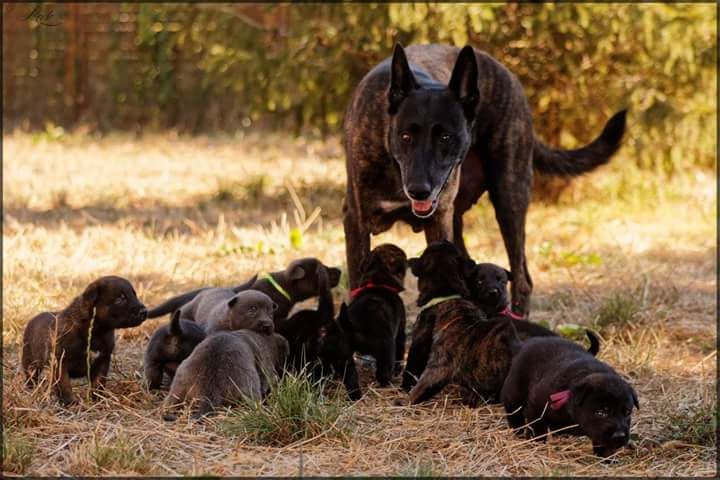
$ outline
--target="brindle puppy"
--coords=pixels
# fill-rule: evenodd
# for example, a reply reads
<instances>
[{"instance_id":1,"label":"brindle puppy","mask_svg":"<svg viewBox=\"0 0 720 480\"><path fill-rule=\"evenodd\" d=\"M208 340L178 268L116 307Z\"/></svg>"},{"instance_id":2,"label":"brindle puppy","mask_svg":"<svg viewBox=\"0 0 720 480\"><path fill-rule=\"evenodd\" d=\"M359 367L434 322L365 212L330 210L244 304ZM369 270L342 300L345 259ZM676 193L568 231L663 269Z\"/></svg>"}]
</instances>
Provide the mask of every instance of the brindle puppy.
<instances>
[{"instance_id":1,"label":"brindle puppy","mask_svg":"<svg viewBox=\"0 0 720 480\"><path fill-rule=\"evenodd\" d=\"M595 455L606 457L629 442L632 406L639 408L638 398L633 388L610 367L573 342L559 338L535 338L527 341L515 357L503 387L501 395L511 429L520 429L526 425L533 436L541 436L552 430L576 424L580 427L566 431L571 434L586 435L591 438Z\"/></svg>"},{"instance_id":2,"label":"brindle puppy","mask_svg":"<svg viewBox=\"0 0 720 480\"><path fill-rule=\"evenodd\" d=\"M295 303L320 295L319 272L324 271L328 276L331 288L337 286L341 273L339 268L325 266L321 261L315 258L303 258L291 262L284 270L260 276L256 275L250 281L232 288L234 293L249 289L258 290L269 296L279 306L273 316L276 326L285 319ZM148 312L148 318L155 318L172 312L190 301L207 288L201 288L172 298Z\"/></svg>"},{"instance_id":3,"label":"brindle puppy","mask_svg":"<svg viewBox=\"0 0 720 480\"><path fill-rule=\"evenodd\" d=\"M388 386L394 373L400 373L401 365L405 352L405 330L406 318L404 304L398 293L404 290L404 281L407 268L407 257L399 247L389 244L383 244L372 250L361 266L361 278L360 287L351 291L352 300L348 309L351 345L355 351L372 356L376 359L376 378L380 386Z\"/></svg>"},{"instance_id":4,"label":"brindle puppy","mask_svg":"<svg viewBox=\"0 0 720 480\"><path fill-rule=\"evenodd\" d=\"M192 321L180 319L180 311L176 310L173 314L171 322L158 328L151 337L144 356L144 370L149 389L155 389L160 388L164 374L167 374L171 381L179 364L192 353L193 349L207 336L203 327Z\"/></svg>"},{"instance_id":5,"label":"brindle puppy","mask_svg":"<svg viewBox=\"0 0 720 480\"><path fill-rule=\"evenodd\" d=\"M188 358L181 363L177 370L164 404L165 411L182 402L199 404L193 416L196 418L212 412L215 408L245 400L254 401L262 400L267 394L273 379L281 374L288 352L288 343L284 337L278 334L264 335L245 329L229 332L219 332L209 336L196 347ZM173 420L174 416L168 414L163 417L167 420Z\"/></svg>"},{"instance_id":6,"label":"brindle puppy","mask_svg":"<svg viewBox=\"0 0 720 480\"><path fill-rule=\"evenodd\" d=\"M403 389L411 388L409 400L414 404L429 399L450 382L460 385L464 403L475 407L481 399L496 401L511 362L513 353L523 339L532 336L553 336L553 332L530 322L503 317L488 318L466 297L470 295L464 280L474 267L474 263L462 254L456 246L448 241L431 243L421 257L408 260L411 270L418 278L419 298L417 304L423 307L417 320L403 381ZM418 382L413 386L416 377Z\"/></svg>"},{"instance_id":7,"label":"brindle puppy","mask_svg":"<svg viewBox=\"0 0 720 480\"><path fill-rule=\"evenodd\" d=\"M302 310L295 313L278 327L278 332L288 339L290 352L288 362L298 373L309 367L315 379L319 379L323 374L329 374L342 379L351 400L358 400L362 396L348 332L347 307L343 304L337 323L334 318L334 307L330 288L325 288L320 294L317 310ZM321 282L327 282L327 275L320 275Z\"/></svg>"},{"instance_id":8,"label":"brindle puppy","mask_svg":"<svg viewBox=\"0 0 720 480\"><path fill-rule=\"evenodd\" d=\"M91 361L90 370L91 391L103 386L108 374L115 343L114 329L136 327L146 319L147 309L138 299L134 289L128 280L114 276L104 276L93 282L63 310L58 312L43 312L32 319L26 326L23 337L22 366L30 385L36 384L43 369L55 359L51 380L56 394L61 403L68 405L78 401L72 391L70 379L87 376L88 352L88 340L91 352L98 355Z\"/></svg>"}]
</instances>

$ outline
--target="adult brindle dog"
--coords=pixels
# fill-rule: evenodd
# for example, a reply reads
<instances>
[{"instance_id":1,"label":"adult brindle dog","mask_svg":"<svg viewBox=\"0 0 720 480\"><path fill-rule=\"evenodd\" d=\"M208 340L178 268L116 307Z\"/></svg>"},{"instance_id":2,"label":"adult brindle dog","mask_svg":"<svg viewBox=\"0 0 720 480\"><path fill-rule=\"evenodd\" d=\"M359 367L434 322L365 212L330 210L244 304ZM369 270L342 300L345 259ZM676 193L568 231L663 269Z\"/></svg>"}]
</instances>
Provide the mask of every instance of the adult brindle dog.
<instances>
[{"instance_id":1,"label":"adult brindle dog","mask_svg":"<svg viewBox=\"0 0 720 480\"><path fill-rule=\"evenodd\" d=\"M417 232L424 230L427 242L449 239L467 254L462 235L462 215L488 191L504 241L513 278L512 287L513 311L527 314L532 287L525 256L525 219L530 197L533 170L552 175L579 175L607 162L619 147L625 128L625 110L615 114L608 122L600 136L588 145L575 150L560 150L546 146L535 137L528 103L518 79L504 66L487 54L467 46L462 49L444 45L418 45L405 48L397 44L392 59L387 59L371 70L356 88L347 111L344 125L347 178L347 193L344 206L344 223L347 259L351 289L358 286L360 265L370 249L370 236L386 231L398 220L406 222Z\"/></svg>"}]
</instances>

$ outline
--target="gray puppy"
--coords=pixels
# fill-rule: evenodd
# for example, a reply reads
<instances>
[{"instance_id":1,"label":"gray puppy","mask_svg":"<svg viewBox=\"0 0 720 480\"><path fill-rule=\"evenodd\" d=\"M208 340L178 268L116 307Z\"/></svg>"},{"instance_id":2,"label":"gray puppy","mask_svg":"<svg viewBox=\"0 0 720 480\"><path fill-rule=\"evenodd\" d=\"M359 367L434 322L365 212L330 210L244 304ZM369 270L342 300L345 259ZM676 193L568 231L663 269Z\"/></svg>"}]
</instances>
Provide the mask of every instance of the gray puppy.
<instances>
[{"instance_id":1,"label":"gray puppy","mask_svg":"<svg viewBox=\"0 0 720 480\"><path fill-rule=\"evenodd\" d=\"M219 332L209 336L195 348L193 352L178 368L164 403L165 412L182 402L198 404L193 416L197 418L212 412L215 408L244 400L259 401L268 393L272 379L276 378L281 372L289 351L288 341L279 334L264 335L247 330ZM165 413L165 420L174 420L175 416Z\"/></svg>"},{"instance_id":2,"label":"gray puppy","mask_svg":"<svg viewBox=\"0 0 720 480\"><path fill-rule=\"evenodd\" d=\"M160 388L164 373L172 380L180 363L191 354L193 350L206 336L203 327L194 322L180 319L180 311L176 310L169 324L159 327L153 334L148 344L144 358L144 371L149 390Z\"/></svg>"},{"instance_id":3,"label":"gray puppy","mask_svg":"<svg viewBox=\"0 0 720 480\"><path fill-rule=\"evenodd\" d=\"M269 335L274 331L273 315L278 306L267 295L257 290L247 290L236 293L232 289L220 288L209 288L201 292L193 299L180 308L180 318L196 322L204 327L208 335L220 331L226 331L237 330L245 328Z\"/></svg>"}]
</instances>

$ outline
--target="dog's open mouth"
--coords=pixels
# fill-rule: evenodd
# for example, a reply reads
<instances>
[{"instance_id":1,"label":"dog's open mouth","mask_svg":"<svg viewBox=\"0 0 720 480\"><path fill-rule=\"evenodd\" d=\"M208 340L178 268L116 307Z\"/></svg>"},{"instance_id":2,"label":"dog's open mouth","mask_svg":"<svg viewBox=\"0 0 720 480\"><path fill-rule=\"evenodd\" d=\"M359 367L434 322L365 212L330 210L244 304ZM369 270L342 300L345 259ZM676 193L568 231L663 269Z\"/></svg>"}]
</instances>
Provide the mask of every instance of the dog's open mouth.
<instances>
[{"instance_id":1,"label":"dog's open mouth","mask_svg":"<svg viewBox=\"0 0 720 480\"><path fill-rule=\"evenodd\" d=\"M415 216L422 218L426 218L430 216L434 213L435 208L437 204L437 200L424 200L420 201L411 199L411 208Z\"/></svg>"}]
</instances>

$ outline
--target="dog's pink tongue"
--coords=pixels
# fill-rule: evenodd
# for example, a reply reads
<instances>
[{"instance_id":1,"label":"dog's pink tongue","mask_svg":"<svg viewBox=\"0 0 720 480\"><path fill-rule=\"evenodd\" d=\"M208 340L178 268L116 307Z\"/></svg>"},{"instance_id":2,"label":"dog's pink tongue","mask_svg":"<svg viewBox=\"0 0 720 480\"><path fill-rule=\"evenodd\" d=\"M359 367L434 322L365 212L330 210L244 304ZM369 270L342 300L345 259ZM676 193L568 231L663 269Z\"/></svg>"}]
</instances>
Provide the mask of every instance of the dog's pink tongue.
<instances>
[{"instance_id":1,"label":"dog's pink tongue","mask_svg":"<svg viewBox=\"0 0 720 480\"><path fill-rule=\"evenodd\" d=\"M411 202L413 210L422 213L429 211L432 207L432 202L431 200L421 201L411 200Z\"/></svg>"}]
</instances>

